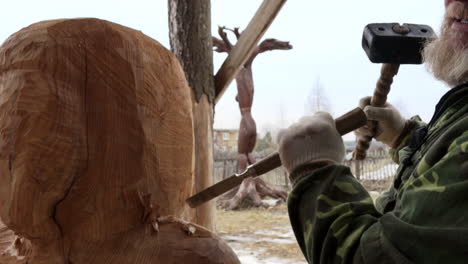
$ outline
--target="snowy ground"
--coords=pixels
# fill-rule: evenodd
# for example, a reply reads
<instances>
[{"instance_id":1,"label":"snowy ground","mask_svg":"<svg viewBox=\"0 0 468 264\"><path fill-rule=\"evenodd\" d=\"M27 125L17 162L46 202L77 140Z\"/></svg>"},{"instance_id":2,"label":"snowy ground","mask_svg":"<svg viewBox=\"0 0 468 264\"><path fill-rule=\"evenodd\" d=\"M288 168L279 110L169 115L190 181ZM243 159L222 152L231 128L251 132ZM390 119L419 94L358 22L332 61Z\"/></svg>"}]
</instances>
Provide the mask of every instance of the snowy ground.
<instances>
[{"instance_id":1,"label":"snowy ground","mask_svg":"<svg viewBox=\"0 0 468 264\"><path fill-rule=\"evenodd\" d=\"M255 209L243 211L230 212L219 211L217 215L218 231L219 235L227 242L236 253L242 264L307 264L297 244L287 216L286 206L283 204L273 208L267 209Z\"/></svg>"},{"instance_id":2,"label":"snowy ground","mask_svg":"<svg viewBox=\"0 0 468 264\"><path fill-rule=\"evenodd\" d=\"M284 203L277 206L275 201L268 201L271 206L268 210L263 208L237 211L217 211L217 229L218 233L231 247L236 253L242 264L305 264L307 263L296 241L289 222L286 205ZM378 170L363 172L360 178L363 184L374 200L379 196L381 191L387 188L397 169L397 164L382 164Z\"/></svg>"},{"instance_id":3,"label":"snowy ground","mask_svg":"<svg viewBox=\"0 0 468 264\"><path fill-rule=\"evenodd\" d=\"M281 244L295 246L296 242L292 230L288 227L278 227L271 230L263 230L250 234L228 235L222 236L234 250L243 264L279 264L306 263L305 261L301 261L296 258L286 258L283 256L276 256L270 252L271 246L270 244ZM258 246L255 251L249 250L249 248L246 244L258 242L262 243L264 246ZM269 254L269 257L264 256Z\"/></svg>"},{"instance_id":4,"label":"snowy ground","mask_svg":"<svg viewBox=\"0 0 468 264\"><path fill-rule=\"evenodd\" d=\"M239 211L217 211L217 227L218 233L230 246L235 252L239 258L242 264L307 264L295 239L293 232L290 226L285 203L266 209L255 209ZM374 200L381 194L372 190L370 193Z\"/></svg>"}]
</instances>

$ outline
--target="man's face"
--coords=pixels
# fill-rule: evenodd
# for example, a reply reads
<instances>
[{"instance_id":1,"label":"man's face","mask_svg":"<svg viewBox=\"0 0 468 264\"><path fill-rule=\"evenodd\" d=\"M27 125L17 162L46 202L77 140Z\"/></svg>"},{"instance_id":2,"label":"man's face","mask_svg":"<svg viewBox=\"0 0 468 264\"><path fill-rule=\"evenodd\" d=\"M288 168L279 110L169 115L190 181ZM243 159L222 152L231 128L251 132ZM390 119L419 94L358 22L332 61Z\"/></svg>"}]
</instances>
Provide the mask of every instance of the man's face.
<instances>
[{"instance_id":1,"label":"man's face","mask_svg":"<svg viewBox=\"0 0 468 264\"><path fill-rule=\"evenodd\" d=\"M446 10L440 36L425 47L424 52L424 57L426 65L436 78L445 82L451 86L455 86L464 83L468 82L468 0L445 0L445 6Z\"/></svg>"},{"instance_id":2,"label":"man's face","mask_svg":"<svg viewBox=\"0 0 468 264\"><path fill-rule=\"evenodd\" d=\"M445 6L446 10L443 30L446 32L441 32L448 38L449 44L452 48L457 49L464 48L468 47L468 0L445 0Z\"/></svg>"}]
</instances>

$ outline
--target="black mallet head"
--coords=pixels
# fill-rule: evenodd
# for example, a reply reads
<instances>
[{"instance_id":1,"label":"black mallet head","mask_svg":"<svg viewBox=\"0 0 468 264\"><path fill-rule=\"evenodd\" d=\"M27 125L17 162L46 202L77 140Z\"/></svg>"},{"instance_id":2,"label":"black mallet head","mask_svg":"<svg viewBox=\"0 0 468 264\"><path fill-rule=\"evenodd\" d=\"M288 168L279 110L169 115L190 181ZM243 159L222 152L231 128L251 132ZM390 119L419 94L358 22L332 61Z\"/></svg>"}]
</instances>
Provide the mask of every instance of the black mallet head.
<instances>
[{"instance_id":1,"label":"black mallet head","mask_svg":"<svg viewBox=\"0 0 468 264\"><path fill-rule=\"evenodd\" d=\"M375 63L402 64L422 64L422 57L421 52L426 42L435 38L436 36L432 28L426 25L408 24L401 25L397 23L378 23L374 24L370 24L365 27L362 40L362 46L370 60Z\"/></svg>"}]
</instances>

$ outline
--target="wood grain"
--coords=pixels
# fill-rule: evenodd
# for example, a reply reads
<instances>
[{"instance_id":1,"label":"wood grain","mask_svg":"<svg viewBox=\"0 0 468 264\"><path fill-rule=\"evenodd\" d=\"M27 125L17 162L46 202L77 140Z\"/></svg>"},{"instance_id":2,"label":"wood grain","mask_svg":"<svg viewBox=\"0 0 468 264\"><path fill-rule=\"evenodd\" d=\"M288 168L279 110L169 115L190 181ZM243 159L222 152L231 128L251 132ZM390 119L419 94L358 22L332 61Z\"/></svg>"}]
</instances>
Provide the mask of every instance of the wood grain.
<instances>
[{"instance_id":1,"label":"wood grain","mask_svg":"<svg viewBox=\"0 0 468 264\"><path fill-rule=\"evenodd\" d=\"M173 230L186 227L177 223L190 220L190 209L183 203L193 190L193 126L191 94L180 65L175 57L159 43L138 31L99 19L72 19L40 22L23 29L9 38L0 48L0 216L8 228L31 241L33 251L27 256L29 264L79 263L222 263L218 260L226 257L227 263L238 263L234 253L217 237L204 230L202 237ZM209 254L218 258L207 259L206 248L213 244L217 245ZM174 220L160 224L159 219L172 214ZM157 254L159 245L163 246L165 254ZM186 254L178 253L182 247Z\"/></svg>"}]
</instances>

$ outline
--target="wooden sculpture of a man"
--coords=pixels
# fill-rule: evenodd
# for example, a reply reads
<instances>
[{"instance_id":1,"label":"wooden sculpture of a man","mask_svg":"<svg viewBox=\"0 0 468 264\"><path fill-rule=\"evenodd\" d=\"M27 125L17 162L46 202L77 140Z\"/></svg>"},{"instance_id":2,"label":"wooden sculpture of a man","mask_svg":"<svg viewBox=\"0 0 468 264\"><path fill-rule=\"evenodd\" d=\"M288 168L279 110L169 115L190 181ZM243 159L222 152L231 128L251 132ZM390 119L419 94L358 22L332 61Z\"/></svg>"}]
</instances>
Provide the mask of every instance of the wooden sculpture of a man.
<instances>
[{"instance_id":1,"label":"wooden sculpture of a man","mask_svg":"<svg viewBox=\"0 0 468 264\"><path fill-rule=\"evenodd\" d=\"M6 226L30 245L27 255L7 263L53 264L160 263L240 263L233 252L220 238L203 228L191 223L193 212L185 204L185 199L193 192L193 138L191 94L180 65L175 57L157 42L138 31L105 21L94 19L71 19L39 22L15 33L0 48L0 217Z\"/></svg>"},{"instance_id":2,"label":"wooden sculpture of a man","mask_svg":"<svg viewBox=\"0 0 468 264\"><path fill-rule=\"evenodd\" d=\"M254 84L253 79L252 64L257 55L267 51L276 50L288 50L293 48L288 42L272 39L265 39L254 49L253 53L245 63L236 77L237 88L238 92L236 99L240 108L241 118L238 140L238 161L237 170L240 172L244 171L248 165L255 163L255 160L252 154L256 144L257 130L256 125L251 113L254 94ZM245 179L232 199L224 206L229 209L236 209L243 206L244 200L246 200L248 205L259 206L263 204L261 198L265 196L286 200L286 192L270 186L260 178L256 178L249 178ZM213 37L213 45L216 51L230 53L233 46L227 36L225 27L219 27L218 33L222 39ZM239 40L241 33L237 27L232 31Z\"/></svg>"}]
</instances>

